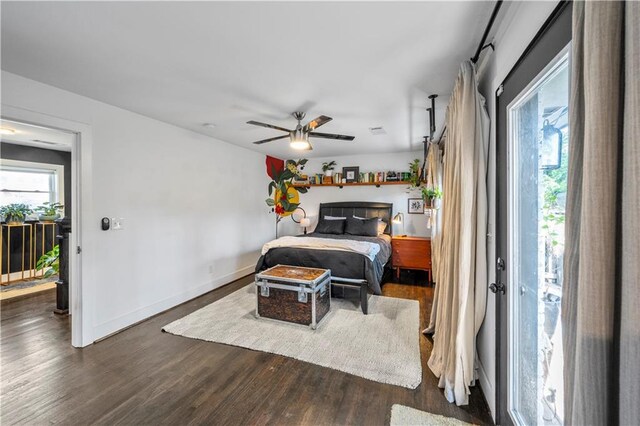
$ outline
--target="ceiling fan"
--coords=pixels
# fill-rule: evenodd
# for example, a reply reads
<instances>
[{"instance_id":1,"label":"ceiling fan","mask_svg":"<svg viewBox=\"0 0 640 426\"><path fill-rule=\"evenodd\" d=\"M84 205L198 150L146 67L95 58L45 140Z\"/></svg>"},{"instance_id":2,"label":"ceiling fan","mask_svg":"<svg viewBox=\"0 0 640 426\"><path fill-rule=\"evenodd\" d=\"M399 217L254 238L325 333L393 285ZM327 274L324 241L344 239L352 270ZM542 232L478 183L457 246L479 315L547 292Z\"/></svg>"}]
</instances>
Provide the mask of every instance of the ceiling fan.
<instances>
[{"instance_id":1,"label":"ceiling fan","mask_svg":"<svg viewBox=\"0 0 640 426\"><path fill-rule=\"evenodd\" d=\"M314 130L332 120L332 118L327 116L322 115L316 118L305 125L301 125L301 121L305 116L305 112L295 112L291 115L299 122L294 130L290 130L282 127L259 122L251 120L246 123L249 124L279 130L288 133L285 135L253 142L255 144L261 144L289 137L290 141L290 146L295 149L302 150L311 150L312 148L308 138L310 137L350 141L356 138L352 136L315 132Z\"/></svg>"}]
</instances>

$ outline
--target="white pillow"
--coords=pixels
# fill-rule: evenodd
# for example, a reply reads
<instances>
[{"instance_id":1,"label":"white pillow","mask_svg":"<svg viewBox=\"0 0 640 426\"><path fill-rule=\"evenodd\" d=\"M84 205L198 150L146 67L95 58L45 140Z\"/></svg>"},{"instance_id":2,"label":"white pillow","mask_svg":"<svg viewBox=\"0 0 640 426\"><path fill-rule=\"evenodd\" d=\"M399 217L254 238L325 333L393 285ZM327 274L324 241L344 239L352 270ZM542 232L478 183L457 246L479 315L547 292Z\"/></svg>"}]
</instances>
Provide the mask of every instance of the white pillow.
<instances>
[{"instance_id":1,"label":"white pillow","mask_svg":"<svg viewBox=\"0 0 640 426\"><path fill-rule=\"evenodd\" d=\"M324 216L323 219L326 220L346 220L346 217L340 217L328 216Z\"/></svg>"}]
</instances>

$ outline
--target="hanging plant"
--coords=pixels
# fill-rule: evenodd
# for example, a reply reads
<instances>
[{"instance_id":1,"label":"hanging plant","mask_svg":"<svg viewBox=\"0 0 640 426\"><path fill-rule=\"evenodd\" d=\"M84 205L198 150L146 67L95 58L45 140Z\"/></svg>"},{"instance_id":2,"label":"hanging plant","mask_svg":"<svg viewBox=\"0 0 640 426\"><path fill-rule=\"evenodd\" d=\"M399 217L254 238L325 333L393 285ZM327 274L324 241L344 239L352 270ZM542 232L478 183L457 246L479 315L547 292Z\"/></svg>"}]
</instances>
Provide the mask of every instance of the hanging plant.
<instances>
[{"instance_id":1,"label":"hanging plant","mask_svg":"<svg viewBox=\"0 0 640 426\"><path fill-rule=\"evenodd\" d=\"M436 200L441 199L442 195L441 190L437 187L421 187L422 197L425 202L426 206L431 207L436 207Z\"/></svg>"}]
</instances>

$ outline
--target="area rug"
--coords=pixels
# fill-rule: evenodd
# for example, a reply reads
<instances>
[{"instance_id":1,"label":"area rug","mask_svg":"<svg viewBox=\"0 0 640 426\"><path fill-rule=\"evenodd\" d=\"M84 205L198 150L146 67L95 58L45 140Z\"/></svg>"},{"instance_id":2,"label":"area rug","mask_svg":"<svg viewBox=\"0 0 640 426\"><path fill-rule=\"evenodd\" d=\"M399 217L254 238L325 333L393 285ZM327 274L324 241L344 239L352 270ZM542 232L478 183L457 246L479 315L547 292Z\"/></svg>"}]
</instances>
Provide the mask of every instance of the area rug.
<instances>
[{"instance_id":1,"label":"area rug","mask_svg":"<svg viewBox=\"0 0 640 426\"><path fill-rule=\"evenodd\" d=\"M331 310L314 331L308 327L265 319L258 319L254 316L256 299L255 286L251 284L226 297L165 326L162 330L177 335L282 355L348 373L375 381L414 389L421 383L422 375L419 342L419 301L377 296L371 296L369 300L369 315L364 315L357 304L345 299L331 299Z\"/></svg>"},{"instance_id":2,"label":"area rug","mask_svg":"<svg viewBox=\"0 0 640 426\"><path fill-rule=\"evenodd\" d=\"M0 286L0 292L12 291L13 290L24 289L37 286L48 283L54 282L58 279L58 275L53 275L46 278L37 279L28 281L19 281L13 282L7 285Z\"/></svg>"},{"instance_id":3,"label":"area rug","mask_svg":"<svg viewBox=\"0 0 640 426\"><path fill-rule=\"evenodd\" d=\"M392 405L390 426L421 426L425 425L434 426L470 426L471 424L454 418L438 415L397 404Z\"/></svg>"}]
</instances>

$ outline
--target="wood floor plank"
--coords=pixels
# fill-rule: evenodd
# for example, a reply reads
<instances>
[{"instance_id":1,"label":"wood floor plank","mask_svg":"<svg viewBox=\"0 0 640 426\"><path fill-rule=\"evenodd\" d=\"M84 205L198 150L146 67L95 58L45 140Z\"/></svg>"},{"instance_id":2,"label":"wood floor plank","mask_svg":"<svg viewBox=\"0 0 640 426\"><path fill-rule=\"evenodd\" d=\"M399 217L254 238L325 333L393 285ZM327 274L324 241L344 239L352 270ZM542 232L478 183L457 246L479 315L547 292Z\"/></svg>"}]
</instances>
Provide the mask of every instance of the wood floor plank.
<instances>
[{"instance_id":1,"label":"wood floor plank","mask_svg":"<svg viewBox=\"0 0 640 426\"><path fill-rule=\"evenodd\" d=\"M253 277L246 277L154 317L109 338L82 349L70 347L70 318L53 315L55 292L50 291L1 302L0 350L2 403L0 409L1 424L138 424L295 425L301 424L388 425L391 406L397 403L479 424L491 424L491 418L480 390L473 389L468 407L460 407L447 403L426 363L433 344L427 337L419 337L423 368L423 383L414 390L376 382L282 356L162 333L163 326L228 295L251 282ZM388 283L383 286L383 295L419 300L421 305L420 327L426 327L433 297L433 288L420 285ZM411 280L413 273L402 280Z\"/></svg>"}]
</instances>

